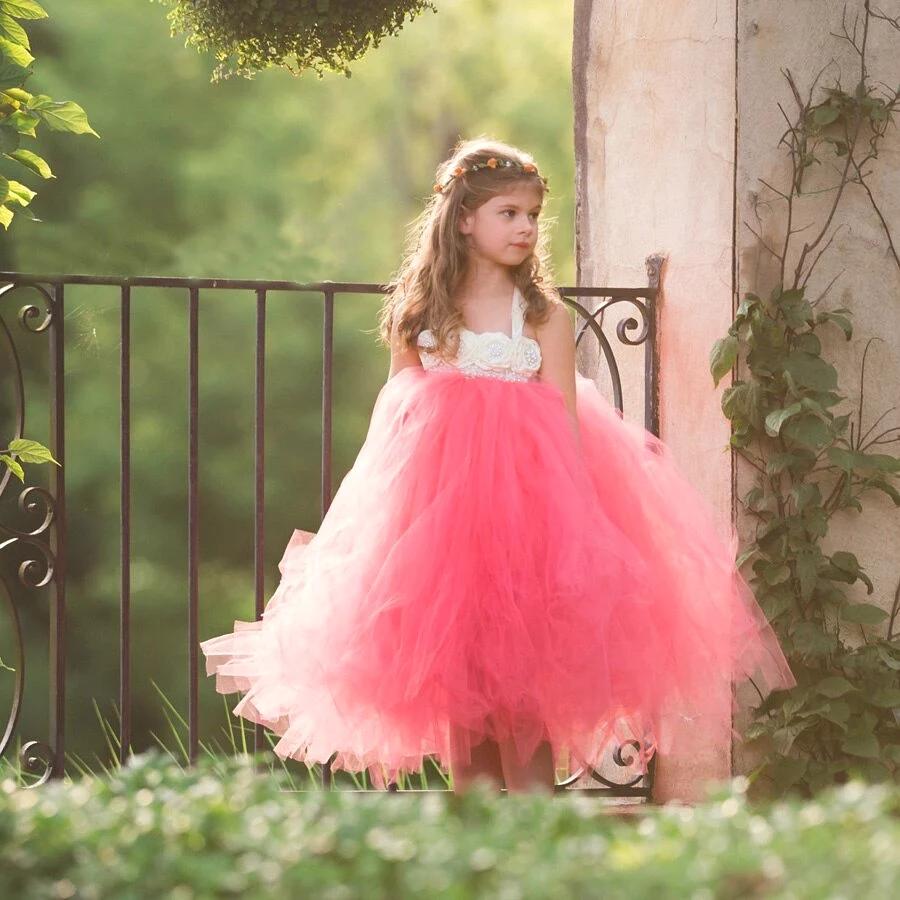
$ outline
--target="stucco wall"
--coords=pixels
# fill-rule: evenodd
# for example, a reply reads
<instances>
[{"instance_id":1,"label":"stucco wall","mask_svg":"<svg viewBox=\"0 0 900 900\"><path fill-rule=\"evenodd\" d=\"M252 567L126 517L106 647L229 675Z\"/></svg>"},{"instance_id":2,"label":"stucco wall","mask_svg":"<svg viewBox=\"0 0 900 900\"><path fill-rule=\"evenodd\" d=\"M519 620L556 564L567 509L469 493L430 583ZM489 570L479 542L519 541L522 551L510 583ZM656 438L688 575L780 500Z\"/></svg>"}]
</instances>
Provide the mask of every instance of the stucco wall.
<instances>
[{"instance_id":1,"label":"stucco wall","mask_svg":"<svg viewBox=\"0 0 900 900\"><path fill-rule=\"evenodd\" d=\"M576 0L574 67L578 196L577 220L579 277L584 284L644 285L644 258L655 252L667 256L660 310L660 414L662 435L694 484L707 500L724 537L731 529L731 457L726 451L729 435L708 370L709 348L728 329L733 309L733 207L735 92L735 10L733 0L684 0L664 3L654 0ZM702 781L730 775L730 745L696 729L682 741L680 762L661 768L658 797L702 797Z\"/></svg>"}]
</instances>

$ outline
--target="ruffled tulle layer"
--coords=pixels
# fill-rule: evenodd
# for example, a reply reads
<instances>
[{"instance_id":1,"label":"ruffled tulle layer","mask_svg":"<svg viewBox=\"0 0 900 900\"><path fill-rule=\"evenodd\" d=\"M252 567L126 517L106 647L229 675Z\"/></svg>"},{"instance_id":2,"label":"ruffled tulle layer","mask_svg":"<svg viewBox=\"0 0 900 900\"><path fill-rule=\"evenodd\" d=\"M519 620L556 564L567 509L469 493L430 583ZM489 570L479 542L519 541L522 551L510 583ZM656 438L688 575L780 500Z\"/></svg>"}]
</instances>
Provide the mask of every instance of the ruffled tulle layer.
<instances>
[{"instance_id":1,"label":"ruffled tulle layer","mask_svg":"<svg viewBox=\"0 0 900 900\"><path fill-rule=\"evenodd\" d=\"M578 380L578 440L558 389L539 383L514 383L411 368L390 379L379 395L365 443L314 539L306 545L297 533L280 564L282 579L260 622L236 623L234 632L202 643L209 673L216 673L217 691L245 694L233 711L280 734L276 753L314 763L332 758L334 767L371 772L378 781L421 768L424 756L434 755L445 768L482 740L514 741L523 762L543 739L576 764L593 764L621 728L651 744L665 741L669 716L727 716L731 681L752 677L763 691L791 683L791 676L774 636L733 566L733 551L716 535L704 503L676 469L664 445L643 430L625 423L587 380Z\"/></svg>"}]
</instances>

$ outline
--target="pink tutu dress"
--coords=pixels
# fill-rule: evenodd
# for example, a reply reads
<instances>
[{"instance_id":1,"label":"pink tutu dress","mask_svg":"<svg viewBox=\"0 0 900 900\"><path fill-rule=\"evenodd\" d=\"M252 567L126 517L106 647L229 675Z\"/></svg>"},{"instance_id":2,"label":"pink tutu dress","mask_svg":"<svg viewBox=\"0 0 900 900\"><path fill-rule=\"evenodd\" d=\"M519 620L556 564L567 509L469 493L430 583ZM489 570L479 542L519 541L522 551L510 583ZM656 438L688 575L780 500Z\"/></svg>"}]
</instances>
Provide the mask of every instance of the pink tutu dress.
<instances>
[{"instance_id":1,"label":"pink tutu dress","mask_svg":"<svg viewBox=\"0 0 900 900\"><path fill-rule=\"evenodd\" d=\"M542 740L549 740L557 759L565 749L570 765L596 765L612 737L639 738L647 748L665 747L668 717L721 716L733 682L751 677L763 691L793 683L784 656L754 599L735 571L733 549L717 536L704 502L678 471L664 445L644 429L626 423L586 378L577 380L578 440L559 389L538 380L540 345L523 334L524 300L514 293L511 334L461 332L458 356L449 362L425 351L434 341L427 330L418 337L423 367L407 367L388 381L379 394L364 445L311 543L295 534L280 564L282 579L259 622L236 622L234 631L201 644L219 693L243 692L234 712L277 733L277 755L357 771L368 770L377 783L420 769L427 755L446 767L484 739L513 740L524 762Z\"/></svg>"}]
</instances>

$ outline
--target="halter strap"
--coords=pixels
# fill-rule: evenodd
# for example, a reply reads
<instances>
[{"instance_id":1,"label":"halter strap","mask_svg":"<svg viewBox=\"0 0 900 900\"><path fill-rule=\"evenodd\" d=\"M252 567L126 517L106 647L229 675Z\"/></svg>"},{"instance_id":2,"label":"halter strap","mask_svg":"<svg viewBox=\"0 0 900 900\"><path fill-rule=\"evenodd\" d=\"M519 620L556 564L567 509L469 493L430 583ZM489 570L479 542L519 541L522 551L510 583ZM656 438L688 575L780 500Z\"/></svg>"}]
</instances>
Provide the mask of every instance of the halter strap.
<instances>
[{"instance_id":1,"label":"halter strap","mask_svg":"<svg viewBox=\"0 0 900 900\"><path fill-rule=\"evenodd\" d=\"M517 285L513 291L511 318L511 338L517 339L522 337L524 328L524 300Z\"/></svg>"}]
</instances>

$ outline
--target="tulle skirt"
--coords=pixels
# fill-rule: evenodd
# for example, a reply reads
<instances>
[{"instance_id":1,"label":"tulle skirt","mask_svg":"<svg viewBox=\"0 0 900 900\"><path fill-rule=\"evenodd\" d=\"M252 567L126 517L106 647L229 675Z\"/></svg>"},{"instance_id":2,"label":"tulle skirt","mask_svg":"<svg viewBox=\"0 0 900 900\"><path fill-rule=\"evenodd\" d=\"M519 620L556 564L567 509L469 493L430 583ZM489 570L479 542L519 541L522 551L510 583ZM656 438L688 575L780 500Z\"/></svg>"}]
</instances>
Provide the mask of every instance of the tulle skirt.
<instances>
[{"instance_id":1,"label":"tulle skirt","mask_svg":"<svg viewBox=\"0 0 900 900\"><path fill-rule=\"evenodd\" d=\"M774 635L734 566L734 548L718 537L704 502L679 472L663 443L642 429L625 422L586 378L577 380L577 434L557 388L538 382L520 383L413 368L392 377L378 396L366 441L311 543L296 532L280 563L281 581L259 622L236 622L234 631L201 644L219 693L243 692L234 712L279 734L276 753L312 763L333 759L333 767L370 772L377 783L420 769L427 755L447 767L483 740L513 741L523 763L543 740L575 765L595 765L612 737L635 737L651 750L666 743L671 717L728 716L732 683L751 678L761 693L793 682Z\"/></svg>"}]
</instances>

